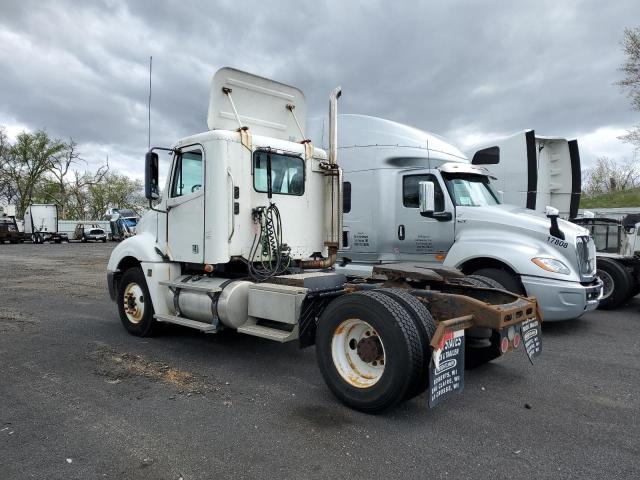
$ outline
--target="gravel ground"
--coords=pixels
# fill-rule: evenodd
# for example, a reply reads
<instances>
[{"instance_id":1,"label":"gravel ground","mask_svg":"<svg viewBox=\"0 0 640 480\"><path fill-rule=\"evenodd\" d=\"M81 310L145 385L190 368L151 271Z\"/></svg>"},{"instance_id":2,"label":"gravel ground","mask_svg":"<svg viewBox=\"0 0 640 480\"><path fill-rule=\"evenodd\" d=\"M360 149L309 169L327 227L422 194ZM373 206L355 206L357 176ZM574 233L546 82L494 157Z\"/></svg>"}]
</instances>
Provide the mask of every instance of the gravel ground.
<instances>
[{"instance_id":1,"label":"gravel ground","mask_svg":"<svg viewBox=\"0 0 640 480\"><path fill-rule=\"evenodd\" d=\"M592 312L575 321L543 325L543 354L532 368L522 350L467 373L464 392L429 411L425 394L382 416L368 416L345 408L334 399L320 378L313 349L299 350L295 344L282 345L230 332L208 335L170 326L158 337L143 339L132 337L121 326L105 287L106 263L113 244L0 245L0 479L62 479L349 478L640 478L640 379L640 297L616 312Z\"/></svg>"}]
</instances>

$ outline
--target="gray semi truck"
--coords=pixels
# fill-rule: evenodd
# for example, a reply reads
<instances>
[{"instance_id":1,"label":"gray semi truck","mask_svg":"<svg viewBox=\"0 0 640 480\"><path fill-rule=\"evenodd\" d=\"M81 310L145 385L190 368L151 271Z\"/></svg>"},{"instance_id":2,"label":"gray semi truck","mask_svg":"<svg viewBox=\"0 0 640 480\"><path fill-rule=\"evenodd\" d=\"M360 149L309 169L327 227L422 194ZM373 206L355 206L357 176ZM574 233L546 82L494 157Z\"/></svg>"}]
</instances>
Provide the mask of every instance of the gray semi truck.
<instances>
[{"instance_id":1,"label":"gray semi truck","mask_svg":"<svg viewBox=\"0 0 640 480\"><path fill-rule=\"evenodd\" d=\"M428 266L441 265L458 268L466 274L488 277L507 290L538 298L545 321L572 319L596 308L602 293L602 282L596 277L595 245L587 229L559 219L553 208L545 216L515 205L503 204L500 193L493 188L491 175L484 167L475 165L457 148L439 136L388 120L360 115L340 115L339 151L344 175L344 227L338 270L345 273L367 275L379 264L408 261ZM314 130L318 142L327 143L318 122ZM433 205L431 210L423 209L425 202ZM491 157L493 150L479 153Z\"/></svg>"},{"instance_id":2,"label":"gray semi truck","mask_svg":"<svg viewBox=\"0 0 640 480\"><path fill-rule=\"evenodd\" d=\"M558 209L560 216L589 229L596 245L597 255L597 276L603 281L603 293L599 306L604 309L615 309L640 292L640 242L637 238L640 227L640 215L631 214L620 220L589 215L579 216L579 208L582 192L581 163L578 140L555 136L540 136L531 128L490 142L481 149L473 153L473 164L487 168L497 179L496 186L507 202L541 212L548 206Z\"/></svg>"}]
</instances>

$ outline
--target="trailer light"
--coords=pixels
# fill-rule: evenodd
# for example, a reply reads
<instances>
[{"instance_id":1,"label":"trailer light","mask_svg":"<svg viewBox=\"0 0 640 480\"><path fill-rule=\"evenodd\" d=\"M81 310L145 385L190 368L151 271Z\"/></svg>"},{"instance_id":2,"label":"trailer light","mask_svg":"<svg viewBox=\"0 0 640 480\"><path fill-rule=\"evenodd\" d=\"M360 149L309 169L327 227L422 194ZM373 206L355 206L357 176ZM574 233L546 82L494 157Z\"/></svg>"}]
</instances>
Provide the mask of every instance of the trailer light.
<instances>
[{"instance_id":1,"label":"trailer light","mask_svg":"<svg viewBox=\"0 0 640 480\"><path fill-rule=\"evenodd\" d=\"M518 333L516 333L514 337L513 342L514 348L518 348L521 342L521 335Z\"/></svg>"},{"instance_id":2,"label":"trailer light","mask_svg":"<svg viewBox=\"0 0 640 480\"><path fill-rule=\"evenodd\" d=\"M541 257L536 257L531 259L532 262L542 269L550 272L568 275L570 272L569 268L562 262L553 258Z\"/></svg>"},{"instance_id":3,"label":"trailer light","mask_svg":"<svg viewBox=\"0 0 640 480\"><path fill-rule=\"evenodd\" d=\"M503 354L507 352L509 345L509 341L507 337L503 337L501 341L501 347L500 345L501 353Z\"/></svg>"}]
</instances>

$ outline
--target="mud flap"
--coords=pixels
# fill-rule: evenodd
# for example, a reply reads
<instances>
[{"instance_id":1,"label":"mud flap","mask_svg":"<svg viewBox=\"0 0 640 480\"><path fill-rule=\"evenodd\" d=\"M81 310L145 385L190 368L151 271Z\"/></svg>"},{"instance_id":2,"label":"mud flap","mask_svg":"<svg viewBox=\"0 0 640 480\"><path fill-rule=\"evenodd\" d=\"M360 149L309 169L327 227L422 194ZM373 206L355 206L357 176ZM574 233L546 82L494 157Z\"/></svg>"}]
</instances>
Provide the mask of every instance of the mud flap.
<instances>
[{"instance_id":1,"label":"mud flap","mask_svg":"<svg viewBox=\"0 0 640 480\"><path fill-rule=\"evenodd\" d=\"M437 348L433 349L429 367L429 407L432 408L438 405L442 400L462 391L464 386L464 362L465 340L464 329L450 331L445 333Z\"/></svg>"},{"instance_id":2,"label":"mud flap","mask_svg":"<svg viewBox=\"0 0 640 480\"><path fill-rule=\"evenodd\" d=\"M534 363L534 359L540 355L542 351L541 329L540 322L534 318L529 320L524 321L521 326L522 338L527 356L532 364Z\"/></svg>"}]
</instances>

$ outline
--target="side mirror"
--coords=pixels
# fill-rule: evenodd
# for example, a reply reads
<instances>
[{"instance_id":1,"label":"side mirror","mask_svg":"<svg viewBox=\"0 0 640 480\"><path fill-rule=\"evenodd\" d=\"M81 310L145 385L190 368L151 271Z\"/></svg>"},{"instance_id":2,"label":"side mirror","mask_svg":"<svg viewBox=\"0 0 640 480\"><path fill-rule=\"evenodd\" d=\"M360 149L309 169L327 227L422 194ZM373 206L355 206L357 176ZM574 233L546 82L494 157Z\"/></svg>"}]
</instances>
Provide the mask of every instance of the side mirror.
<instances>
[{"instance_id":1,"label":"side mirror","mask_svg":"<svg viewBox=\"0 0 640 480\"><path fill-rule=\"evenodd\" d=\"M550 229L550 235L559 238L563 240L565 239L565 235L563 231L559 227L558 221L559 213L558 209L550 206L546 206L545 211L546 215L550 220L551 224Z\"/></svg>"},{"instance_id":2,"label":"side mirror","mask_svg":"<svg viewBox=\"0 0 640 480\"><path fill-rule=\"evenodd\" d=\"M504 203L504 191L499 190L498 192L497 190L498 198L498 199L501 204Z\"/></svg>"},{"instance_id":3,"label":"side mirror","mask_svg":"<svg viewBox=\"0 0 640 480\"><path fill-rule=\"evenodd\" d=\"M159 198L159 189L158 184L159 180L159 158L157 153L150 151L145 154L145 197L149 200L155 200Z\"/></svg>"},{"instance_id":4,"label":"side mirror","mask_svg":"<svg viewBox=\"0 0 640 480\"><path fill-rule=\"evenodd\" d=\"M433 213L435 208L435 192L434 183L430 181L420 181L418 185L419 185L419 207L421 215L428 215Z\"/></svg>"},{"instance_id":5,"label":"side mirror","mask_svg":"<svg viewBox=\"0 0 640 480\"><path fill-rule=\"evenodd\" d=\"M553 217L558 217L559 215L559 210L556 208L550 206L546 206L545 208L545 212L546 216L550 218Z\"/></svg>"}]
</instances>

